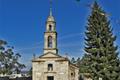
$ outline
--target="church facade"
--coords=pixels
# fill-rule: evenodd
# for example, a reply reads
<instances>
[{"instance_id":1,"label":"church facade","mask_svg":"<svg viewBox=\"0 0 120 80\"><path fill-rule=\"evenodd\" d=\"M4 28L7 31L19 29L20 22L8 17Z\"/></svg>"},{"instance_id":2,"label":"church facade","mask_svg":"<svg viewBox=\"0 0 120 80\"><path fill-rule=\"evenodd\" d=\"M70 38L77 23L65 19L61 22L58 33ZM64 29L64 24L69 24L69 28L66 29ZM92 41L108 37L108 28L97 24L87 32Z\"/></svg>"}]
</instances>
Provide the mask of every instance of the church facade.
<instances>
[{"instance_id":1,"label":"church facade","mask_svg":"<svg viewBox=\"0 0 120 80\"><path fill-rule=\"evenodd\" d=\"M32 60L32 75L33 79L31 80L78 80L79 76L79 68L75 65L71 63L70 62L68 58L67 57L63 57L58 54L59 52L58 53L57 42L57 38L56 23L54 18L52 14L52 10L50 10L50 15L49 15L47 20L46 23L46 30L44 34L44 46L43 55L39 56L41 57L35 58Z\"/></svg>"}]
</instances>

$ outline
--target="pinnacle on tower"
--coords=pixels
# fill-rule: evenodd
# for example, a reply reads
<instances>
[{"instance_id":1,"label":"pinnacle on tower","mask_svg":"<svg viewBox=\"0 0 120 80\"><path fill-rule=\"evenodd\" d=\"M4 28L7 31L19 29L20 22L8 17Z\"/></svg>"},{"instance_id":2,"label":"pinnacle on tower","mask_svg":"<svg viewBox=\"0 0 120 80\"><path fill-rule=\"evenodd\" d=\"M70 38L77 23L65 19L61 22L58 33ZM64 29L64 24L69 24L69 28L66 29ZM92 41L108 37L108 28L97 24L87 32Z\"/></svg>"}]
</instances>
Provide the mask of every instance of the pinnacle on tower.
<instances>
[{"instance_id":1,"label":"pinnacle on tower","mask_svg":"<svg viewBox=\"0 0 120 80\"><path fill-rule=\"evenodd\" d=\"M47 22L51 21L54 22L55 22L55 20L52 14L52 0L50 0L50 9L49 18L48 16Z\"/></svg>"},{"instance_id":2,"label":"pinnacle on tower","mask_svg":"<svg viewBox=\"0 0 120 80\"><path fill-rule=\"evenodd\" d=\"M52 0L50 0L50 16L52 16Z\"/></svg>"}]
</instances>

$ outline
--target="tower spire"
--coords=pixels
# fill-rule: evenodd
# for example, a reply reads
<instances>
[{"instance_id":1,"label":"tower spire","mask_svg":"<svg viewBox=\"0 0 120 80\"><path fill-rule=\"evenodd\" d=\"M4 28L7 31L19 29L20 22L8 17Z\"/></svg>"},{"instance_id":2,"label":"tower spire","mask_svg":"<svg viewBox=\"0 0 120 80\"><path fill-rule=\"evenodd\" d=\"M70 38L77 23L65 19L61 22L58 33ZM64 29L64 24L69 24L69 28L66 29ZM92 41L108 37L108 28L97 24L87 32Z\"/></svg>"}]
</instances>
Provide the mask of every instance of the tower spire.
<instances>
[{"instance_id":1,"label":"tower spire","mask_svg":"<svg viewBox=\"0 0 120 80\"><path fill-rule=\"evenodd\" d=\"M50 16L52 16L52 0L50 0Z\"/></svg>"},{"instance_id":2,"label":"tower spire","mask_svg":"<svg viewBox=\"0 0 120 80\"><path fill-rule=\"evenodd\" d=\"M52 12L52 4L53 0L49 0L50 4L50 12L48 17L47 22L51 21L55 22Z\"/></svg>"}]
</instances>

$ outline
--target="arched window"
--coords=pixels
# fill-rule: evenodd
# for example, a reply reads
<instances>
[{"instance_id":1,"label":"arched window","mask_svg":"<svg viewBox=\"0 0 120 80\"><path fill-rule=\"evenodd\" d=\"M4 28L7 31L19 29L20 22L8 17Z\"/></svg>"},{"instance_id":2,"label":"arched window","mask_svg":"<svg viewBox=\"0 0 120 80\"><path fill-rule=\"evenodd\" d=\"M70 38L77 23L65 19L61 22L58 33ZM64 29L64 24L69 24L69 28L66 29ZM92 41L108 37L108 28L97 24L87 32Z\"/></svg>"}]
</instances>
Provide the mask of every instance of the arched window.
<instances>
[{"instance_id":1,"label":"arched window","mask_svg":"<svg viewBox=\"0 0 120 80\"><path fill-rule=\"evenodd\" d=\"M48 71L52 71L53 69L53 64L48 64Z\"/></svg>"},{"instance_id":2,"label":"arched window","mask_svg":"<svg viewBox=\"0 0 120 80\"><path fill-rule=\"evenodd\" d=\"M48 39L48 48L52 48L52 36L49 36Z\"/></svg>"},{"instance_id":3,"label":"arched window","mask_svg":"<svg viewBox=\"0 0 120 80\"><path fill-rule=\"evenodd\" d=\"M52 25L49 25L49 31L52 31Z\"/></svg>"}]
</instances>

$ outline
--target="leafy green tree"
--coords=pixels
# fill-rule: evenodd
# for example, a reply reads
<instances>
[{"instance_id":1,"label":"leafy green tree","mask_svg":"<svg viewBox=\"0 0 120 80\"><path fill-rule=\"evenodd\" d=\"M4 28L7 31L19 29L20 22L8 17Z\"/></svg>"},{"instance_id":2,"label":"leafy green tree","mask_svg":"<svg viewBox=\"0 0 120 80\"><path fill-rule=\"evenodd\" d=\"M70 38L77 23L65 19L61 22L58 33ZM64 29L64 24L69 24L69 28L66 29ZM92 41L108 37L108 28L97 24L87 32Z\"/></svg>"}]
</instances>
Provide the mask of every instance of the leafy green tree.
<instances>
[{"instance_id":1,"label":"leafy green tree","mask_svg":"<svg viewBox=\"0 0 120 80\"><path fill-rule=\"evenodd\" d=\"M8 44L4 41L2 40L0 40L0 75L1 73L5 74L5 70L3 68L3 64L5 56L4 51L5 50L4 45Z\"/></svg>"},{"instance_id":2,"label":"leafy green tree","mask_svg":"<svg viewBox=\"0 0 120 80\"><path fill-rule=\"evenodd\" d=\"M98 4L99 3L95 2L94 3L92 7L92 11L91 14L88 19L88 24L86 28L87 29L85 33L86 34L85 41L85 49L84 49L86 53L85 54L83 58L81 63L82 67L81 67L80 71L86 73L90 73L91 76L93 80L99 80L97 79L102 78L104 80L120 80L120 61L118 57L117 47L114 43L116 39L116 36L113 35L111 25L110 27L110 22L111 21L107 20L107 14L101 8Z\"/></svg>"},{"instance_id":3,"label":"leafy green tree","mask_svg":"<svg viewBox=\"0 0 120 80\"><path fill-rule=\"evenodd\" d=\"M25 68L25 65L20 63L19 60L19 58L22 56L18 53L15 53L13 49L15 48L13 47L7 46L7 42L2 40L0 40L0 74L9 74L16 73L20 73L23 68Z\"/></svg>"},{"instance_id":4,"label":"leafy green tree","mask_svg":"<svg viewBox=\"0 0 120 80\"><path fill-rule=\"evenodd\" d=\"M71 63L75 64L76 62L76 61L74 57L71 59Z\"/></svg>"},{"instance_id":5,"label":"leafy green tree","mask_svg":"<svg viewBox=\"0 0 120 80\"><path fill-rule=\"evenodd\" d=\"M31 67L28 73L29 76L32 76L32 67Z\"/></svg>"}]
</instances>

